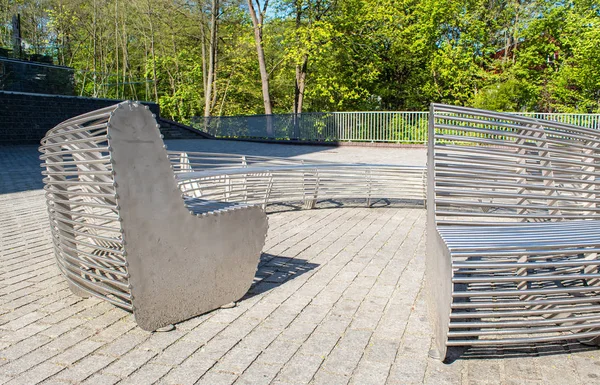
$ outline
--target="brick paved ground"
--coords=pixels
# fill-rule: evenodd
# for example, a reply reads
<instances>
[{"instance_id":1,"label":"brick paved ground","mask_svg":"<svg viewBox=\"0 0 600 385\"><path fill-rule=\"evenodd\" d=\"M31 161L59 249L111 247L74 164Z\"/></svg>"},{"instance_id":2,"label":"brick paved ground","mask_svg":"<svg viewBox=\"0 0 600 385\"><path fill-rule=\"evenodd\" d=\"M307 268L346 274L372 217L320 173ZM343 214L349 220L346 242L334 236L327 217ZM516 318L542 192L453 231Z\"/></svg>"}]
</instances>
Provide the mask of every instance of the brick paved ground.
<instances>
[{"instance_id":1,"label":"brick paved ground","mask_svg":"<svg viewBox=\"0 0 600 385\"><path fill-rule=\"evenodd\" d=\"M424 242L424 210L416 208L397 208L330 207L318 210L294 211L272 208L268 238L252 290L236 308L219 310L176 325L176 330L168 333L149 333L137 328L129 313L95 299L81 299L71 294L55 265L51 248L35 147L0 147L0 384L111 384L119 382L125 384L304 384L437 384L454 383L577 384L598 383L600 370L599 351L574 344L541 345L519 350L469 351L449 366L428 358L430 335L423 298ZM377 158L376 148L361 155L364 159ZM175 144L190 146L193 142L183 141Z\"/></svg>"}]
</instances>

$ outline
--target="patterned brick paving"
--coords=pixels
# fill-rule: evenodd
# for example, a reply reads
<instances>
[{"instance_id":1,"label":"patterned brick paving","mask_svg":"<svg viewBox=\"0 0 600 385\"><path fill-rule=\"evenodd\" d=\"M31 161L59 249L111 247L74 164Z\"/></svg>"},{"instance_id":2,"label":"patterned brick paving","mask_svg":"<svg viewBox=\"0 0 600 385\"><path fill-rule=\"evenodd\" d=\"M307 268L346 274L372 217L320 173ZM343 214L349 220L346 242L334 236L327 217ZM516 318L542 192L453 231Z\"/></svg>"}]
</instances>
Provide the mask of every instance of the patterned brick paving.
<instances>
[{"instance_id":1,"label":"patterned brick paving","mask_svg":"<svg viewBox=\"0 0 600 385\"><path fill-rule=\"evenodd\" d=\"M36 150L34 146L0 147L0 269L0 384L195 384L435 384L458 383L573 384L598 383L600 370L599 351L576 344L540 345L518 350L468 351L450 365L426 357L431 344L423 295L425 211L418 208L345 206L324 203L319 210L291 210L285 207L271 207L269 234L252 290L235 308L218 310L179 324L174 332L150 333L137 328L129 313L95 299L82 299L72 294L56 268L50 243Z\"/></svg>"}]
</instances>

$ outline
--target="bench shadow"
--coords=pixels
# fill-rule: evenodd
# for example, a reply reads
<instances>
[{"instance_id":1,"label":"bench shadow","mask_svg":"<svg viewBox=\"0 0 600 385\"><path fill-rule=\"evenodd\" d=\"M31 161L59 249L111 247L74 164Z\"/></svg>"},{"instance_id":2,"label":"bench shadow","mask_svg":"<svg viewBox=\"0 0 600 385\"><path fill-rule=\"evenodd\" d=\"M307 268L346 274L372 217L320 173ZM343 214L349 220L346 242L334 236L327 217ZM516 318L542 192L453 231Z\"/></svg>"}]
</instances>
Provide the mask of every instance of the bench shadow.
<instances>
[{"instance_id":1,"label":"bench shadow","mask_svg":"<svg viewBox=\"0 0 600 385\"><path fill-rule=\"evenodd\" d=\"M317 268L320 264L311 263L306 260L297 258L278 256L266 253L261 253L260 260L252 285L246 294L241 300L248 299L260 294L264 293Z\"/></svg>"},{"instance_id":2,"label":"bench shadow","mask_svg":"<svg viewBox=\"0 0 600 385\"><path fill-rule=\"evenodd\" d=\"M540 357L558 355L565 355L583 352L600 350L599 346L587 345L571 340L561 340L552 342L525 344L508 346L494 345L482 347L470 346L472 347L452 347L448 349L447 359L443 363L450 364L457 360L483 360L513 358L525 358Z\"/></svg>"},{"instance_id":3,"label":"bench shadow","mask_svg":"<svg viewBox=\"0 0 600 385\"><path fill-rule=\"evenodd\" d=\"M354 199L350 198L344 198L342 199L318 199L316 203L315 209L333 209L345 207L350 208L363 208L367 207L374 208L424 208L424 204L423 200L393 199L388 199L380 198L372 199L371 204L367 206L365 198L358 198ZM270 204L268 205L266 210L268 214L294 211L305 210L303 202L296 202L293 201Z\"/></svg>"}]
</instances>

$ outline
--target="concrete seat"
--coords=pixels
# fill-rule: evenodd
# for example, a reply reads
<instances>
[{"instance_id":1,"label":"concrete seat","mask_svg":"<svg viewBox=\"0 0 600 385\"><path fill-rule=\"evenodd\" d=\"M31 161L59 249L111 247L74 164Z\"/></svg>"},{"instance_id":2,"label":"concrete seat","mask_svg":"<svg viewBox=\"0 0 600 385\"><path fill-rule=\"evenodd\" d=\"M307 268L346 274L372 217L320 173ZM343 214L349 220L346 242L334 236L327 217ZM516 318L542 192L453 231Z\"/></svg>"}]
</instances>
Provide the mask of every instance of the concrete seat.
<instances>
[{"instance_id":1,"label":"concrete seat","mask_svg":"<svg viewBox=\"0 0 600 385\"><path fill-rule=\"evenodd\" d=\"M600 196L600 134L595 130L559 123L482 110L434 104L430 111L427 203L428 212L426 281L435 341L433 355L445 360L449 346L497 346L520 345L573 339L593 343L600 337L600 237Z\"/></svg>"},{"instance_id":2,"label":"concrete seat","mask_svg":"<svg viewBox=\"0 0 600 385\"><path fill-rule=\"evenodd\" d=\"M126 102L65 121L48 132L41 144L45 186L50 223L58 266L74 292L82 296L95 296L132 311L139 326L146 330L152 330L196 316L240 299L247 291L252 283L268 228L266 215L260 207L202 200L184 196L178 184L183 178L175 175L153 114L139 103Z\"/></svg>"},{"instance_id":3,"label":"concrete seat","mask_svg":"<svg viewBox=\"0 0 600 385\"><path fill-rule=\"evenodd\" d=\"M581 253L583 247L600 248L600 221L574 220L570 221L550 222L527 222L511 224L500 224L496 226L438 226L438 232L450 251L457 256L471 256L481 250L488 250L493 249L499 257L516 251L526 253L543 253L547 250L554 250L559 247L562 253ZM470 234L466 238L465 234Z\"/></svg>"}]
</instances>

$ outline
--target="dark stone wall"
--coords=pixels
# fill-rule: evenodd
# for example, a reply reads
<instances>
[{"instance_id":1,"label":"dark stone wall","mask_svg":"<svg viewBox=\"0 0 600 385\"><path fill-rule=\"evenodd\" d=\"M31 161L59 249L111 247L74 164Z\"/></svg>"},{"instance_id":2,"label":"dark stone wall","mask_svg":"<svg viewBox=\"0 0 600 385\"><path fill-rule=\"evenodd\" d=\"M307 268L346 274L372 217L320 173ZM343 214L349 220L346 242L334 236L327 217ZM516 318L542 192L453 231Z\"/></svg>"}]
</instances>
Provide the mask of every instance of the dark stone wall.
<instances>
[{"instance_id":1,"label":"dark stone wall","mask_svg":"<svg viewBox=\"0 0 600 385\"><path fill-rule=\"evenodd\" d=\"M101 108L117 104L121 100L87 98L79 97L11 92L0 91L0 143L6 144L39 143L47 131L66 119ZM156 103L145 103L157 117L159 117L159 107Z\"/></svg>"}]
</instances>

